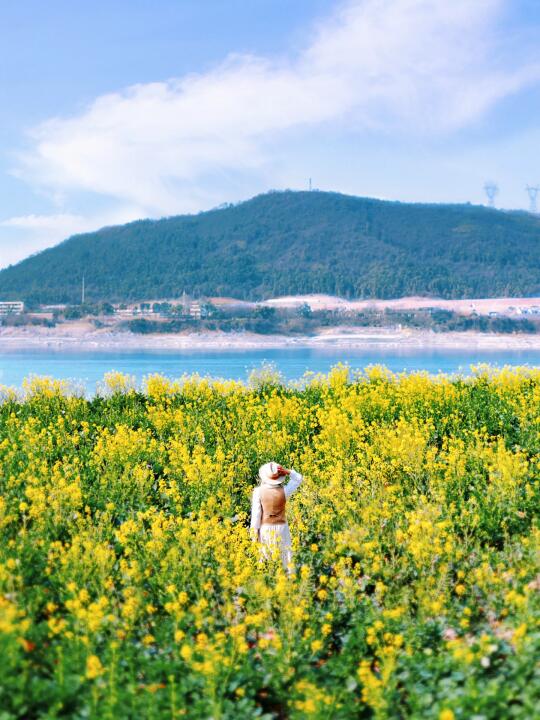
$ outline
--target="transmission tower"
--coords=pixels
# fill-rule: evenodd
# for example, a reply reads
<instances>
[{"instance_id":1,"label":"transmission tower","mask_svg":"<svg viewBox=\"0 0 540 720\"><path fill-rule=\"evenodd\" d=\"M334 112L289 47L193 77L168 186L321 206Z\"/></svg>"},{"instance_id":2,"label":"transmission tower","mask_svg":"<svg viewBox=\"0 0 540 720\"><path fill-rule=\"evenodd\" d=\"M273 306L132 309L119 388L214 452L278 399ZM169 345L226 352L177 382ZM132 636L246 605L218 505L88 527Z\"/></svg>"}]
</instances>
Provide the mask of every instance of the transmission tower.
<instances>
[{"instance_id":1,"label":"transmission tower","mask_svg":"<svg viewBox=\"0 0 540 720\"><path fill-rule=\"evenodd\" d=\"M489 207L494 208L495 206L495 198L499 192L499 188L497 184L493 182L486 182L484 186L484 190L488 199L488 203Z\"/></svg>"},{"instance_id":2,"label":"transmission tower","mask_svg":"<svg viewBox=\"0 0 540 720\"><path fill-rule=\"evenodd\" d=\"M528 194L530 203L529 208L530 212L536 215L538 211L537 206L537 197L540 190L540 186L531 186L527 185L526 190Z\"/></svg>"}]
</instances>

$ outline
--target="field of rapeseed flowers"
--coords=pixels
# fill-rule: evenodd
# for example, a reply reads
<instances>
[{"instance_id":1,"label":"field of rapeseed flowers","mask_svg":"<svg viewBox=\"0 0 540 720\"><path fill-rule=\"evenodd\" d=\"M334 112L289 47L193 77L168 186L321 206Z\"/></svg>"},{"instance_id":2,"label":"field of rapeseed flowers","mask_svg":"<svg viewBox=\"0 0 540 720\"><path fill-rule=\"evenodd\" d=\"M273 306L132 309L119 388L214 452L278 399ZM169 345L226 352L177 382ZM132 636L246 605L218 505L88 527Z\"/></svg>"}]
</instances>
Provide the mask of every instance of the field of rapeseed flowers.
<instances>
[{"instance_id":1,"label":"field of rapeseed flowers","mask_svg":"<svg viewBox=\"0 0 540 720\"><path fill-rule=\"evenodd\" d=\"M392 375L379 368L355 375L340 367L294 388L264 377L254 385L191 379L173 383L159 377L148 377L143 392L134 389L128 378L111 374L95 398L79 397L61 383L43 379L28 382L24 398L4 389L0 407L0 719L18 718L416 718L424 720L540 718L540 528L540 371L479 369L470 379ZM288 577L278 564L261 565L248 531L250 499L258 467L271 458L304 474L305 482L287 506L295 553L295 571Z\"/></svg>"}]
</instances>

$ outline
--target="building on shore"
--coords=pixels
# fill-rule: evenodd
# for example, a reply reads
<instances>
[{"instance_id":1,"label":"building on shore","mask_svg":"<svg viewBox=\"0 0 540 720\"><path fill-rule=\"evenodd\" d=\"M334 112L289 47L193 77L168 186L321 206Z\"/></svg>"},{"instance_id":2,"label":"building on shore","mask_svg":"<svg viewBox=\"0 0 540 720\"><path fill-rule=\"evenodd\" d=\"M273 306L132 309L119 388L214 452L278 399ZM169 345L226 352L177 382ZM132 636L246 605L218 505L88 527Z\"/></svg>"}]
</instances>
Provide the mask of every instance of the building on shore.
<instances>
[{"instance_id":1,"label":"building on shore","mask_svg":"<svg viewBox=\"0 0 540 720\"><path fill-rule=\"evenodd\" d=\"M200 319L202 315L202 311L201 304L198 302L192 302L189 307L189 315L194 318L199 319Z\"/></svg>"},{"instance_id":2,"label":"building on shore","mask_svg":"<svg viewBox=\"0 0 540 720\"><path fill-rule=\"evenodd\" d=\"M0 316L11 315L21 315L24 311L24 302L20 301L0 301Z\"/></svg>"}]
</instances>

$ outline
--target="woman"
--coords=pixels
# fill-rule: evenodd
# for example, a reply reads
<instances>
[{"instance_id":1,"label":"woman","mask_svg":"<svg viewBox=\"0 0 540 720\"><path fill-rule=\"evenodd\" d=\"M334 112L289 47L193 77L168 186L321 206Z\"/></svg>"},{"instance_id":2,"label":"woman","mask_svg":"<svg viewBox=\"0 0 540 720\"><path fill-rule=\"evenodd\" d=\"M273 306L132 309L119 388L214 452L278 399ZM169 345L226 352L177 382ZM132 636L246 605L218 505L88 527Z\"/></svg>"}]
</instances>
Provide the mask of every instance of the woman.
<instances>
[{"instance_id":1,"label":"woman","mask_svg":"<svg viewBox=\"0 0 540 720\"><path fill-rule=\"evenodd\" d=\"M292 561L291 538L285 510L287 500L302 482L303 477L293 469L286 469L275 462L270 462L260 467L259 472L260 485L254 489L252 498L251 531L253 540L257 540L261 543L263 556L267 558L271 557L273 548L279 548L283 567L288 569ZM283 482L288 475L290 481L283 487Z\"/></svg>"}]
</instances>

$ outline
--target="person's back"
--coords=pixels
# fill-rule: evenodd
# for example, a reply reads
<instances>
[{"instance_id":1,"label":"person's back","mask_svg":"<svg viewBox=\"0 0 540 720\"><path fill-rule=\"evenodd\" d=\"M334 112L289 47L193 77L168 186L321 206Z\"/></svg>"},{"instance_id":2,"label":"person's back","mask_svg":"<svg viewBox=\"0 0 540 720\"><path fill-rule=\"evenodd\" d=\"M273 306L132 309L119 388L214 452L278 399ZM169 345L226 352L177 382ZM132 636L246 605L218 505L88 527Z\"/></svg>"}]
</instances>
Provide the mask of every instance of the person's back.
<instances>
[{"instance_id":1,"label":"person's back","mask_svg":"<svg viewBox=\"0 0 540 720\"><path fill-rule=\"evenodd\" d=\"M262 517L261 524L283 524L287 521L285 512L286 502L285 490L282 486L274 487L263 485L260 488L260 500L262 507Z\"/></svg>"},{"instance_id":2,"label":"person's back","mask_svg":"<svg viewBox=\"0 0 540 720\"><path fill-rule=\"evenodd\" d=\"M260 486L254 489L252 501L251 528L254 540L259 540L262 545L264 557L269 557L271 546L279 546L283 566L287 569L292 560L290 532L286 517L286 506L287 500L302 482L303 477L293 469L287 470L273 461L262 466L259 470ZM288 484L283 487L283 482L286 475L290 478Z\"/></svg>"}]
</instances>

